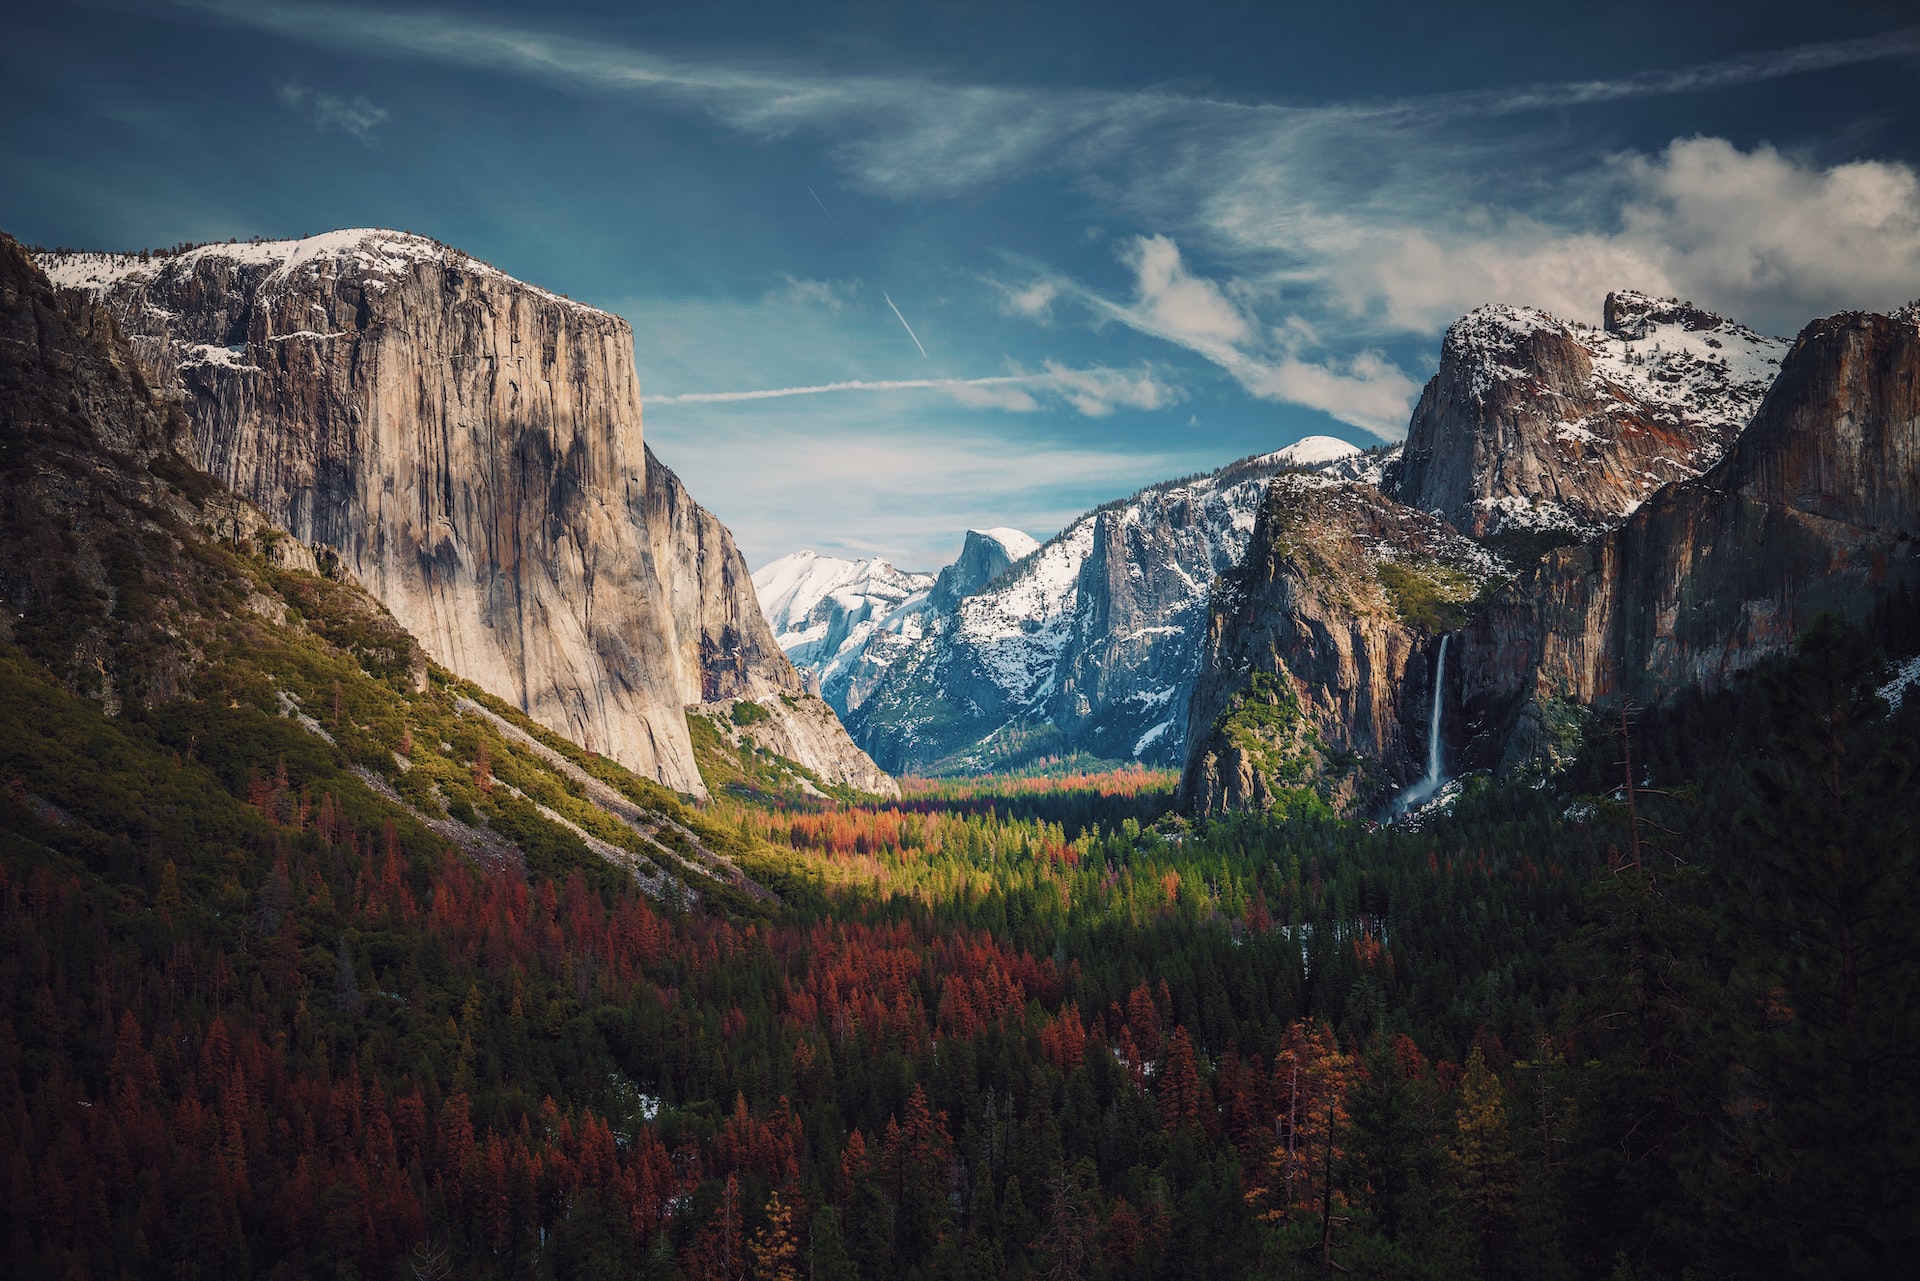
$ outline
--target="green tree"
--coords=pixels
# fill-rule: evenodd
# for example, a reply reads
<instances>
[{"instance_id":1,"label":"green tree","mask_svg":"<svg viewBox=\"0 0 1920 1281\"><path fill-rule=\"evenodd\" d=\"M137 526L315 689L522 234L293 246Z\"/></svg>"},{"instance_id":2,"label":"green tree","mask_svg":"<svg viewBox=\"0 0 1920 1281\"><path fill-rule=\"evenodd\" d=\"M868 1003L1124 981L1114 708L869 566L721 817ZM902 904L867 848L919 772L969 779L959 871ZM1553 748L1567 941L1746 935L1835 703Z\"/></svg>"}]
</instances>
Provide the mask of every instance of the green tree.
<instances>
[{"instance_id":1,"label":"green tree","mask_svg":"<svg viewBox=\"0 0 1920 1281\"><path fill-rule=\"evenodd\" d=\"M1880 668L1864 639L1824 617L1801 639L1794 662L1766 673L1758 683L1770 727L1769 751L1751 771L1753 798L1738 823L1725 914L1742 960L1764 996L1739 1023L1734 1047L1741 1070L1730 1156L1718 1168L1720 1189L1740 1199L1736 1220L1725 1225L1730 1241L1764 1242L1766 1265L1817 1276L1886 1275L1920 1253L1920 964L1913 923L1920 904L1913 741L1894 731L1875 689Z\"/></svg>"}]
</instances>

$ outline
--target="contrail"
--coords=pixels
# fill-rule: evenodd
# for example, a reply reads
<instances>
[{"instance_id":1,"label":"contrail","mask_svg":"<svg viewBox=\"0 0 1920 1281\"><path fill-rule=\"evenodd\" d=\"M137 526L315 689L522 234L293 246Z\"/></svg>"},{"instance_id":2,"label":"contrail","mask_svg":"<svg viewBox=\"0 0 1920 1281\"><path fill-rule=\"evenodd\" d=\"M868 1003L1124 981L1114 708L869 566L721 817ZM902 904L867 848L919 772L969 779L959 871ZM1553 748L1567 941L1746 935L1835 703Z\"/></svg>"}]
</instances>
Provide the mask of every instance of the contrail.
<instances>
[{"instance_id":1,"label":"contrail","mask_svg":"<svg viewBox=\"0 0 1920 1281\"><path fill-rule=\"evenodd\" d=\"M719 392L688 393L647 398L649 404L725 403L853 391L877 391L1031 384L1044 384L1058 379L1057 373L992 376L968 379L924 379L879 381L857 380L796 387Z\"/></svg>"},{"instance_id":2,"label":"contrail","mask_svg":"<svg viewBox=\"0 0 1920 1281\"><path fill-rule=\"evenodd\" d=\"M844 238L846 234L820 199L810 184L805 184L808 191L829 221Z\"/></svg>"},{"instance_id":3,"label":"contrail","mask_svg":"<svg viewBox=\"0 0 1920 1281\"><path fill-rule=\"evenodd\" d=\"M887 293L883 289L883 297L904 327L924 358L928 358L927 352L902 314Z\"/></svg>"}]
</instances>

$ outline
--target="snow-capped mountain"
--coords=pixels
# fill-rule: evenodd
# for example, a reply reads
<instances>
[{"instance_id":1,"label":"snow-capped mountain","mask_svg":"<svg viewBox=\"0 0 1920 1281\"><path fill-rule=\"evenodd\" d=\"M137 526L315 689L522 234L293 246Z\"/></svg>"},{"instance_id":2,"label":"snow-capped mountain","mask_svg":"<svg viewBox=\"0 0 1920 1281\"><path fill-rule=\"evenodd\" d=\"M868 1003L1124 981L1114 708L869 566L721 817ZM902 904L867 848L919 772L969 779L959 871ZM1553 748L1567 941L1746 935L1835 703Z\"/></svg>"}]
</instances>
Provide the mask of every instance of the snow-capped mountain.
<instances>
[{"instance_id":1,"label":"snow-capped mountain","mask_svg":"<svg viewBox=\"0 0 1920 1281\"><path fill-rule=\"evenodd\" d=\"M934 585L934 575L899 570L882 558L847 560L802 550L774 560L751 575L760 604L777 642L799 669L817 673L839 654L862 643L876 624L910 598L925 593Z\"/></svg>"},{"instance_id":2,"label":"snow-capped mountain","mask_svg":"<svg viewBox=\"0 0 1920 1281\"><path fill-rule=\"evenodd\" d=\"M1468 314L1448 330L1437 375L1429 382L1413 415L1402 461L1388 478L1388 490L1402 502L1442 516L1475 538L1527 530L1561 530L1583 538L1621 524L1656 488L1700 474L1715 463L1752 417L1776 374L1789 345L1686 303L1622 290L1606 298L1603 329L1570 323L1533 308L1489 304Z\"/></svg>"},{"instance_id":3,"label":"snow-capped mountain","mask_svg":"<svg viewBox=\"0 0 1920 1281\"><path fill-rule=\"evenodd\" d=\"M895 770L989 768L1067 751L1154 763L1178 763L1184 751L1186 712L1199 657L1210 587L1218 574L1239 562L1268 481L1284 471L1350 465L1358 450L1329 438L1312 438L1286 450L1249 458L1210 474L1163 483L1085 514L989 584L920 621L921 635L895 645L869 695L845 713L850 733Z\"/></svg>"},{"instance_id":4,"label":"snow-capped mountain","mask_svg":"<svg viewBox=\"0 0 1920 1281\"><path fill-rule=\"evenodd\" d=\"M881 558L855 561L803 551L772 561L753 576L765 615L789 658L815 681L824 697L843 717L863 702L897 657L921 639L933 618L950 613L959 601L977 591L1041 545L1029 535L1010 527L968 531L959 557L936 575L900 571Z\"/></svg>"}]
</instances>

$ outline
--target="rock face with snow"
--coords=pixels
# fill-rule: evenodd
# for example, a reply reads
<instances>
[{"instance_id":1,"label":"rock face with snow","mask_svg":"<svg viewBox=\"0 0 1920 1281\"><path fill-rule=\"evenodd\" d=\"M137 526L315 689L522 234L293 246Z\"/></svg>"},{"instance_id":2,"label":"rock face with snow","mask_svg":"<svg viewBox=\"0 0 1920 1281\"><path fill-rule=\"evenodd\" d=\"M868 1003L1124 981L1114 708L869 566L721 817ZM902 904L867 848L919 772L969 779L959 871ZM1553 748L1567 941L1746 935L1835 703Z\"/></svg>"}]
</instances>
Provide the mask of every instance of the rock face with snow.
<instances>
[{"instance_id":1,"label":"rock face with snow","mask_svg":"<svg viewBox=\"0 0 1920 1281\"><path fill-rule=\"evenodd\" d=\"M1040 543L1017 529L999 527L989 530L968 530L958 559L941 570L929 594L928 603L932 610L941 614L951 613L962 600L981 591L1015 564L1039 549Z\"/></svg>"},{"instance_id":2,"label":"rock face with snow","mask_svg":"<svg viewBox=\"0 0 1920 1281\"><path fill-rule=\"evenodd\" d=\"M837 655L858 644L873 624L911 597L933 586L934 576L901 571L883 559L845 560L802 550L771 562L752 576L759 603L777 642L798 669L817 672Z\"/></svg>"},{"instance_id":3,"label":"rock face with snow","mask_svg":"<svg viewBox=\"0 0 1920 1281\"><path fill-rule=\"evenodd\" d=\"M886 666L888 653L920 636L935 576L898 570L884 559L846 560L800 551L772 562L753 575L762 607L778 643L825 700L842 716L861 704Z\"/></svg>"},{"instance_id":4,"label":"rock face with snow","mask_svg":"<svg viewBox=\"0 0 1920 1281\"><path fill-rule=\"evenodd\" d=\"M1388 478L1389 493L1410 506L1437 513L1475 538L1524 531L1563 531L1576 540L1617 526L1661 485L1695 476L1715 463L1754 413L1778 369L1787 344L1683 303L1619 291L1606 298L1603 330L1568 324L1536 309L1498 305L1480 308L1450 327L1438 368L1414 411L1403 456Z\"/></svg>"},{"instance_id":5,"label":"rock face with snow","mask_svg":"<svg viewBox=\"0 0 1920 1281\"><path fill-rule=\"evenodd\" d=\"M1198 667L1209 593L1215 577L1239 562L1269 478L1307 462L1283 451L1238 463L1206 476L1155 486L1086 515L945 612L926 614L918 637L886 654L886 669L866 699L847 713L848 728L878 763L895 770L973 770L1010 766L1045 755L1079 751L1103 758L1175 765L1184 758L1187 703ZM1337 459L1359 451L1334 441L1309 448Z\"/></svg>"},{"instance_id":6,"label":"rock face with snow","mask_svg":"<svg viewBox=\"0 0 1920 1281\"><path fill-rule=\"evenodd\" d=\"M514 701L541 722L681 791L703 792L684 719L686 706L741 696L802 695L805 686L770 636L732 538L644 448L631 331L623 320L520 282L430 239L384 231L342 231L301 241L214 245L168 256L59 255L40 260L52 280L101 301L130 339L149 382L179 395L201 465L302 541L326 546L444 666ZM829 777L872 768L849 741L834 760L807 762Z\"/></svg>"},{"instance_id":7,"label":"rock face with snow","mask_svg":"<svg viewBox=\"0 0 1920 1281\"><path fill-rule=\"evenodd\" d=\"M1920 310L1911 307L1893 316L1848 313L1816 321L1800 334L1751 424L1714 469L1654 494L1623 526L1586 545L1553 554L1504 590L1457 636L1457 653L1467 764L1511 768L1551 761L1556 731L1569 707L1660 698L1688 684L1718 687L1734 672L1787 646L1823 610L1860 621L1883 594L1920 585Z\"/></svg>"},{"instance_id":8,"label":"rock face with snow","mask_svg":"<svg viewBox=\"0 0 1920 1281\"><path fill-rule=\"evenodd\" d=\"M1342 813L1372 806L1421 775L1427 752L1439 633L1460 620L1487 589L1504 577L1504 565L1439 519L1395 502L1368 483L1297 474L1276 478L1265 494L1245 558L1216 585L1209 610L1199 677L1189 706L1182 794L1186 805L1203 815L1229 810L1296 811L1326 806Z\"/></svg>"}]
</instances>

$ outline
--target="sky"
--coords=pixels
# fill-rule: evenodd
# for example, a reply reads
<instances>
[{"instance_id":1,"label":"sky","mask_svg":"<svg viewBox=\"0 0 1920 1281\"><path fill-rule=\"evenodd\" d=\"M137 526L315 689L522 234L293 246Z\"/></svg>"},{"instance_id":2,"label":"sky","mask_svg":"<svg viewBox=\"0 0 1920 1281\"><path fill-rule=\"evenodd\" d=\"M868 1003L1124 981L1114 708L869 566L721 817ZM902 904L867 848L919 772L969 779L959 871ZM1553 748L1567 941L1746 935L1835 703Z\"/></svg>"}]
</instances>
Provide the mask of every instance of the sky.
<instances>
[{"instance_id":1,"label":"sky","mask_svg":"<svg viewBox=\"0 0 1920 1281\"><path fill-rule=\"evenodd\" d=\"M0 228L30 244L114 250L379 225L431 234L517 276L624 316L633 326L647 442L733 530L751 566L803 547L927 570L952 559L968 527L1016 526L1044 539L1081 511L1147 484L1324 434L1365 446L1400 439L1450 322L1486 302L1528 304L1592 324L1615 287L1680 296L1776 335L1841 309L1895 307L1920 297L1920 18L1909 4L1377 3L826 3L346 5L322 0L89 0L11 9L0 53Z\"/></svg>"}]
</instances>

